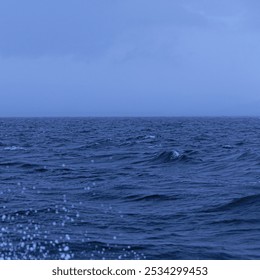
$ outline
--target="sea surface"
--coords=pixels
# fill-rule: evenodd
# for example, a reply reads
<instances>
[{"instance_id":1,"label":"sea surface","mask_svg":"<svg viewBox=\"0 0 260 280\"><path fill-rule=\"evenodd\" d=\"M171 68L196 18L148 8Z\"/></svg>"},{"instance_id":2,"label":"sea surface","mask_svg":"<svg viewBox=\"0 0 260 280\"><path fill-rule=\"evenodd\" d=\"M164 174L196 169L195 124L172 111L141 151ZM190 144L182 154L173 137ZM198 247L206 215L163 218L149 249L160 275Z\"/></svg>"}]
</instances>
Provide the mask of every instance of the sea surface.
<instances>
[{"instance_id":1,"label":"sea surface","mask_svg":"<svg viewBox=\"0 0 260 280\"><path fill-rule=\"evenodd\" d=\"M256 259L260 259L260 118L0 118L0 259Z\"/></svg>"}]
</instances>

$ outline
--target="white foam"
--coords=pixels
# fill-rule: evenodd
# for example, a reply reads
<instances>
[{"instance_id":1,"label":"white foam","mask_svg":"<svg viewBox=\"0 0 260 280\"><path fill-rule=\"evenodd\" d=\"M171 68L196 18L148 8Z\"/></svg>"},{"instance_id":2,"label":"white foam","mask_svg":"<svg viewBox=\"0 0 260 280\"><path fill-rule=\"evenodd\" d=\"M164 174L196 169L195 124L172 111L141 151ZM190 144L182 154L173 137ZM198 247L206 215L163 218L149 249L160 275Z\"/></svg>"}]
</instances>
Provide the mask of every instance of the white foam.
<instances>
[{"instance_id":1,"label":"white foam","mask_svg":"<svg viewBox=\"0 0 260 280\"><path fill-rule=\"evenodd\" d=\"M5 147L4 150L12 151L19 150L27 150L25 148L17 146L7 146L9 147Z\"/></svg>"},{"instance_id":2,"label":"white foam","mask_svg":"<svg viewBox=\"0 0 260 280\"><path fill-rule=\"evenodd\" d=\"M172 152L174 158L179 158L180 157L180 153L178 151L174 150Z\"/></svg>"},{"instance_id":3,"label":"white foam","mask_svg":"<svg viewBox=\"0 0 260 280\"><path fill-rule=\"evenodd\" d=\"M62 249L66 252L69 251L69 247L67 246L66 246Z\"/></svg>"}]
</instances>

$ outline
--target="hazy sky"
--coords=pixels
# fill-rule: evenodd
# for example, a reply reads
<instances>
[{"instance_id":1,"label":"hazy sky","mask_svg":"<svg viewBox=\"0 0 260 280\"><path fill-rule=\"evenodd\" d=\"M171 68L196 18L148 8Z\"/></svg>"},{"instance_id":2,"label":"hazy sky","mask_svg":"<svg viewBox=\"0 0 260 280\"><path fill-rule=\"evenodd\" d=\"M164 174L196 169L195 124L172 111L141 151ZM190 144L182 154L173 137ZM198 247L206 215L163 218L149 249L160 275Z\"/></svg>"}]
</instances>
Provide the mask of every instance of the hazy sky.
<instances>
[{"instance_id":1,"label":"hazy sky","mask_svg":"<svg viewBox=\"0 0 260 280\"><path fill-rule=\"evenodd\" d=\"M136 116L222 115L260 115L260 0L69 0L1 0L0 5L0 116L109 116L113 115Z\"/></svg>"}]
</instances>

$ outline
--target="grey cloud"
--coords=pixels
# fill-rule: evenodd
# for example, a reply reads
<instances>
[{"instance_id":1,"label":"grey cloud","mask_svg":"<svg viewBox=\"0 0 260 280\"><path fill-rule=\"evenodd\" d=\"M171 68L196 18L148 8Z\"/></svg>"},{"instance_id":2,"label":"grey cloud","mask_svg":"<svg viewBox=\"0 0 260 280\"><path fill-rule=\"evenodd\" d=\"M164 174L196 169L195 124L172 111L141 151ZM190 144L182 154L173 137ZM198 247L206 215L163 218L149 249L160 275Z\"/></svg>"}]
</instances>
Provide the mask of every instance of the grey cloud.
<instances>
[{"instance_id":1,"label":"grey cloud","mask_svg":"<svg viewBox=\"0 0 260 280\"><path fill-rule=\"evenodd\" d=\"M47 0L43 2L10 0L0 3L0 93L1 97L0 112L5 115L163 115L203 115L256 114L260 106L259 91L260 85L258 75L260 68L258 61L260 54L260 35L247 23L253 8L241 1L207 0L189 1L137 1L95 0L68 2ZM247 11L248 15L240 12Z\"/></svg>"},{"instance_id":2,"label":"grey cloud","mask_svg":"<svg viewBox=\"0 0 260 280\"><path fill-rule=\"evenodd\" d=\"M206 25L205 18L198 14L186 9L178 2L166 0L159 1L150 1L146 0L141 2L136 0L128 1L106 1L102 0L98 1L87 1L79 0L72 2L59 0L55 1L46 0L41 2L29 0L22 1L14 0L0 3L0 54L11 56L69 55L83 55L91 59L106 51L107 47L113 45L114 41L135 29L141 29L145 27L166 25L167 26Z\"/></svg>"}]
</instances>

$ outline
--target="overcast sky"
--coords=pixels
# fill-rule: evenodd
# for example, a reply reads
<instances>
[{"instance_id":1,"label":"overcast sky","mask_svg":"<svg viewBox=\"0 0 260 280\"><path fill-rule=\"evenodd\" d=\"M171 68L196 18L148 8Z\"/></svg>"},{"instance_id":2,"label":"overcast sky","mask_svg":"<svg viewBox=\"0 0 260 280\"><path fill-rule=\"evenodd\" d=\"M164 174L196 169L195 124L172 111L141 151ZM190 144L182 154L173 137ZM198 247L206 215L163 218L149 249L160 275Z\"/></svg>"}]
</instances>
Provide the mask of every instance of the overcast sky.
<instances>
[{"instance_id":1,"label":"overcast sky","mask_svg":"<svg viewBox=\"0 0 260 280\"><path fill-rule=\"evenodd\" d=\"M126 116L245 115L260 115L260 0L254 0L72 0L1 0L0 5L0 116Z\"/></svg>"}]
</instances>

